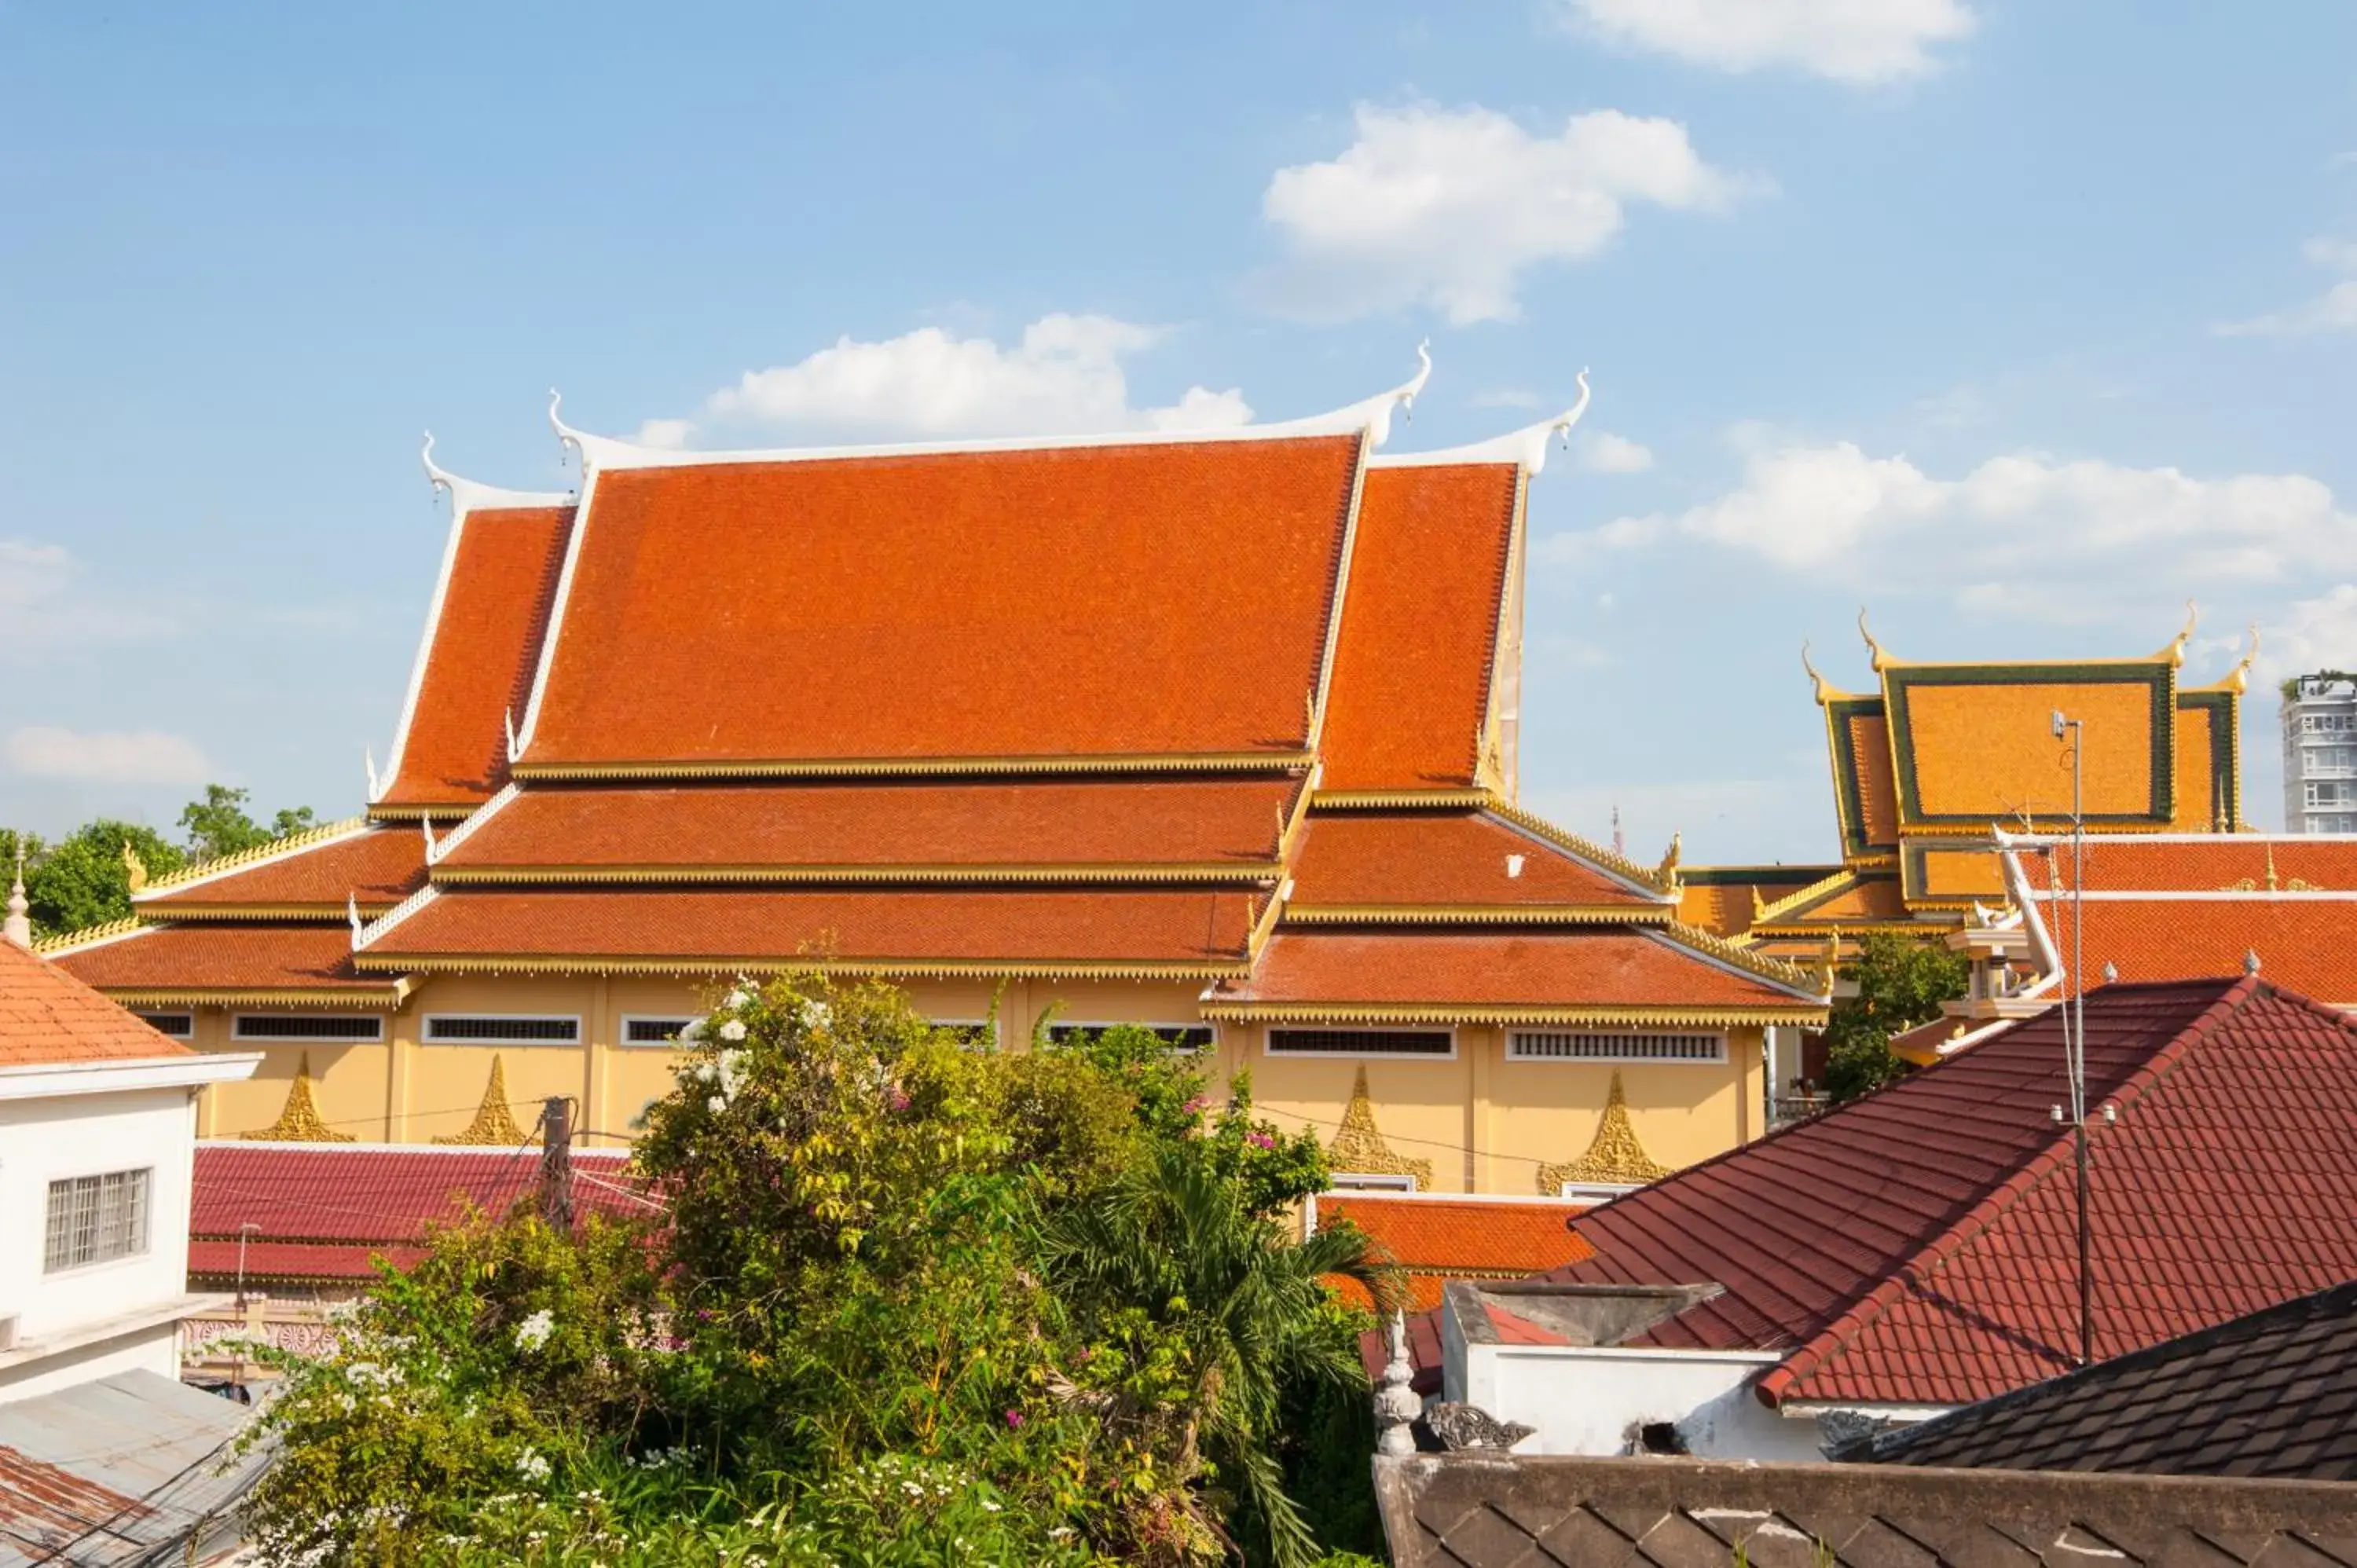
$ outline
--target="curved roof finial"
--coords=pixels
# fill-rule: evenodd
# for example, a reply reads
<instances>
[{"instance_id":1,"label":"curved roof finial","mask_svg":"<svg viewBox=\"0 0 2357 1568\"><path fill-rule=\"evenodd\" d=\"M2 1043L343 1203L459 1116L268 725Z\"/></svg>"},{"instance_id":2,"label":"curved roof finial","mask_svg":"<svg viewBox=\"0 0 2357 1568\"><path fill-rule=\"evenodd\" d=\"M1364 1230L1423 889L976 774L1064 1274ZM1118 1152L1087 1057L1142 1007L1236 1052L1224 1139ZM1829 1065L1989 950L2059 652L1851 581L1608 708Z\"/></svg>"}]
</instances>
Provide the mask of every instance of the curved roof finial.
<instances>
[{"instance_id":1,"label":"curved roof finial","mask_svg":"<svg viewBox=\"0 0 2357 1568\"><path fill-rule=\"evenodd\" d=\"M430 815L421 813L419 822L424 843L424 861L429 867L436 863L437 847L433 832Z\"/></svg>"},{"instance_id":2,"label":"curved roof finial","mask_svg":"<svg viewBox=\"0 0 2357 1568\"><path fill-rule=\"evenodd\" d=\"M429 489L438 492L447 492L456 497L457 478L435 463L433 456L436 441L431 429L425 431L421 454L421 463L429 480Z\"/></svg>"},{"instance_id":3,"label":"curved roof finial","mask_svg":"<svg viewBox=\"0 0 2357 1568\"><path fill-rule=\"evenodd\" d=\"M364 746L364 767L368 788L368 800L371 802L375 801L382 792L372 752L372 746Z\"/></svg>"},{"instance_id":4,"label":"curved roof finial","mask_svg":"<svg viewBox=\"0 0 2357 1568\"><path fill-rule=\"evenodd\" d=\"M1801 651L1801 658L1804 670L1811 678L1814 688L1814 700L1822 706L1846 694L1831 684L1814 666L1811 658L1811 643L1804 639Z\"/></svg>"},{"instance_id":5,"label":"curved roof finial","mask_svg":"<svg viewBox=\"0 0 2357 1568\"><path fill-rule=\"evenodd\" d=\"M1383 467L1456 465L1512 462L1534 476L1543 468L1550 442L1559 435L1567 449L1570 431L1584 414L1591 400L1587 370L1583 367L1576 378L1579 394L1573 405L1555 417L1501 435L1459 446L1429 451L1380 456L1372 461Z\"/></svg>"},{"instance_id":6,"label":"curved roof finial","mask_svg":"<svg viewBox=\"0 0 2357 1568\"><path fill-rule=\"evenodd\" d=\"M2261 650L2261 635L2259 626L2255 622L2248 627L2249 648L2227 676L2218 683L2239 696L2247 691L2251 669Z\"/></svg>"},{"instance_id":7,"label":"curved roof finial","mask_svg":"<svg viewBox=\"0 0 2357 1568\"><path fill-rule=\"evenodd\" d=\"M359 945L364 928L364 922L358 908L356 893L348 890L347 909L347 918L352 941L355 947Z\"/></svg>"},{"instance_id":8,"label":"curved roof finial","mask_svg":"<svg viewBox=\"0 0 2357 1568\"><path fill-rule=\"evenodd\" d=\"M2198 609L2193 600L2187 600L2188 616L2185 625L2173 639L2155 655L2155 659L2180 668L2184 660L2187 647L2198 625Z\"/></svg>"},{"instance_id":9,"label":"curved roof finial","mask_svg":"<svg viewBox=\"0 0 2357 1568\"><path fill-rule=\"evenodd\" d=\"M1871 633L1867 621L1867 611L1861 606L1857 618L1858 630L1871 654L1871 668L1879 674L1891 660Z\"/></svg>"},{"instance_id":10,"label":"curved roof finial","mask_svg":"<svg viewBox=\"0 0 2357 1568\"><path fill-rule=\"evenodd\" d=\"M514 720L512 705L503 711L503 722L505 733L507 760L512 764L518 759L520 753Z\"/></svg>"}]
</instances>

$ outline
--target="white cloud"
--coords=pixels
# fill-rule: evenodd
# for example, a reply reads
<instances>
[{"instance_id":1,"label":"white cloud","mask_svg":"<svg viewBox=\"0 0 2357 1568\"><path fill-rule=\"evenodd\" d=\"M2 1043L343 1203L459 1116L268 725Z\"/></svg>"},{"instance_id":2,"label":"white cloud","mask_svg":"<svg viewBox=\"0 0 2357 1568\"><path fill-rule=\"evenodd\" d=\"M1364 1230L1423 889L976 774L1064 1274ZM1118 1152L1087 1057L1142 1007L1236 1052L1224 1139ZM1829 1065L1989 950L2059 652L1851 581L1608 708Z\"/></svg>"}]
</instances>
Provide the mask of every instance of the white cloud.
<instances>
[{"instance_id":1,"label":"white cloud","mask_svg":"<svg viewBox=\"0 0 2357 1568\"><path fill-rule=\"evenodd\" d=\"M1778 444L1749 429L1737 436L1749 448L1742 482L1721 497L1684 511L1619 518L1597 530L1543 541L1539 558L1563 565L1677 537L1755 556L1801 577L1869 590L1920 591L1933 585L1964 607L2052 619L2102 618L2116 605L2267 590L2357 568L2357 517L2341 508L2327 485L2304 475L2244 475L2205 480L2169 467L2143 468L2025 454L1991 458L1955 479L1933 477L1903 456L1872 456L1853 444Z\"/></svg>"},{"instance_id":2,"label":"white cloud","mask_svg":"<svg viewBox=\"0 0 2357 1568\"><path fill-rule=\"evenodd\" d=\"M2288 676L2327 669L2357 670L2357 583L2341 583L2317 598L2297 601L2265 626L2258 672L2266 681L2276 682Z\"/></svg>"},{"instance_id":3,"label":"white cloud","mask_svg":"<svg viewBox=\"0 0 2357 1568\"><path fill-rule=\"evenodd\" d=\"M0 540L0 621L11 639L21 647L69 642L78 645L140 639L167 634L178 628L177 621L135 595L121 595L100 605L75 590L80 567L65 547L17 540Z\"/></svg>"},{"instance_id":4,"label":"white cloud","mask_svg":"<svg viewBox=\"0 0 2357 1568\"><path fill-rule=\"evenodd\" d=\"M34 778L105 784L196 784L210 779L214 771L197 746L184 737L156 731L84 733L54 726L27 726L13 730L0 746L12 770Z\"/></svg>"},{"instance_id":5,"label":"white cloud","mask_svg":"<svg viewBox=\"0 0 2357 1568\"><path fill-rule=\"evenodd\" d=\"M1977 17L1959 0L1564 0L1566 20L1618 44L1667 54L1685 61L1734 72L1784 66L1860 86L1920 77L1940 65L1932 47L1960 41L1974 33Z\"/></svg>"},{"instance_id":6,"label":"white cloud","mask_svg":"<svg viewBox=\"0 0 2357 1568\"><path fill-rule=\"evenodd\" d=\"M763 427L834 436L937 438L1229 427L1250 422L1252 411L1239 391L1191 387L1171 406L1138 408L1131 404L1124 360L1163 341L1166 331L1101 316L1055 314L1030 323L1012 348L930 326L884 341L864 342L846 337L793 364L749 371L706 399L700 419L655 419L640 426L640 440L652 446L684 446L707 424Z\"/></svg>"},{"instance_id":7,"label":"white cloud","mask_svg":"<svg viewBox=\"0 0 2357 1568\"><path fill-rule=\"evenodd\" d=\"M2357 329L2357 277L2349 277L2328 289L2322 295L2287 310L2265 314L2244 321L2217 324L2212 329L2218 336L2293 337ZM2319 237L2308 241L2303 247L2303 258L2318 268L2345 274L2357 274L2357 242Z\"/></svg>"},{"instance_id":8,"label":"white cloud","mask_svg":"<svg viewBox=\"0 0 2357 1568\"><path fill-rule=\"evenodd\" d=\"M1641 444L1617 435L1598 431L1583 433L1577 443L1580 463L1589 471L1609 474L1623 474L1643 472L1652 467L1654 461L1652 451Z\"/></svg>"},{"instance_id":9,"label":"white cloud","mask_svg":"<svg viewBox=\"0 0 2357 1568\"><path fill-rule=\"evenodd\" d=\"M1680 123L1606 110L1573 116L1556 136L1534 135L1508 116L1478 107L1452 111L1421 104L1389 110L1362 104L1355 113L1355 142L1333 160L1280 168L1262 199L1265 218L1283 237L1288 258L1261 286L1269 305L1302 318L1335 320L1426 303L1457 323L1514 318L1521 275L1534 265L1586 259L1605 249L1625 227L1629 204L1646 203L1675 209L1717 210L1765 185L1722 172L1701 158Z\"/></svg>"}]
</instances>

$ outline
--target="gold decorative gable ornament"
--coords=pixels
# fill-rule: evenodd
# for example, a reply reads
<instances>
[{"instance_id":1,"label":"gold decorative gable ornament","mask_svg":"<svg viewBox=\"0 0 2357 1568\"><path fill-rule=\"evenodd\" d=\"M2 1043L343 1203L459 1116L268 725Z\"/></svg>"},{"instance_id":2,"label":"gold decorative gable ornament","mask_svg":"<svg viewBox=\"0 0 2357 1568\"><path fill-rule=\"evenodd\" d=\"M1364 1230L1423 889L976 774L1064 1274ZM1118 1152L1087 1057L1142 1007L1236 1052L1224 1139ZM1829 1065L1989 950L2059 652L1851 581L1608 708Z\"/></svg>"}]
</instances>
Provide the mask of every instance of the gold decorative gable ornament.
<instances>
[{"instance_id":1,"label":"gold decorative gable ornament","mask_svg":"<svg viewBox=\"0 0 2357 1568\"><path fill-rule=\"evenodd\" d=\"M1607 1101L1596 1133L1587 1152L1576 1161L1541 1165L1536 1181L1541 1195L1558 1196L1566 1186L1640 1187L1672 1174L1671 1168L1659 1164L1645 1152L1630 1119L1620 1072L1617 1069L1611 1076Z\"/></svg>"},{"instance_id":2,"label":"gold decorative gable ornament","mask_svg":"<svg viewBox=\"0 0 2357 1568\"><path fill-rule=\"evenodd\" d=\"M277 1120L268 1127L240 1133L242 1139L251 1141L317 1143L356 1143L355 1135L336 1132L321 1118L313 1097L313 1081L307 1051L298 1059L298 1070L290 1086L284 1107Z\"/></svg>"},{"instance_id":3,"label":"gold decorative gable ornament","mask_svg":"<svg viewBox=\"0 0 2357 1568\"><path fill-rule=\"evenodd\" d=\"M1369 1091L1365 1067L1362 1063L1357 1069L1352 1094L1338 1133L1327 1147L1331 1169L1340 1173L1411 1176L1419 1190L1430 1189L1433 1177L1432 1162L1398 1155L1390 1151L1376 1124Z\"/></svg>"},{"instance_id":4,"label":"gold decorative gable ornament","mask_svg":"<svg viewBox=\"0 0 2357 1568\"><path fill-rule=\"evenodd\" d=\"M437 1144L471 1146L518 1147L529 1143L533 1137L518 1125L510 1112L501 1057L495 1052L484 1094L471 1123L460 1133L435 1137L432 1142Z\"/></svg>"},{"instance_id":5,"label":"gold decorative gable ornament","mask_svg":"<svg viewBox=\"0 0 2357 1568\"><path fill-rule=\"evenodd\" d=\"M149 879L148 869L135 849L131 841L126 838L123 843L121 859L125 869L128 890L135 894L145 889Z\"/></svg>"},{"instance_id":6,"label":"gold decorative gable ornament","mask_svg":"<svg viewBox=\"0 0 2357 1568\"><path fill-rule=\"evenodd\" d=\"M1652 873L1652 880L1658 890L1666 895L1676 896L1682 889L1680 868L1682 851L1682 835L1674 832L1663 857Z\"/></svg>"}]
</instances>

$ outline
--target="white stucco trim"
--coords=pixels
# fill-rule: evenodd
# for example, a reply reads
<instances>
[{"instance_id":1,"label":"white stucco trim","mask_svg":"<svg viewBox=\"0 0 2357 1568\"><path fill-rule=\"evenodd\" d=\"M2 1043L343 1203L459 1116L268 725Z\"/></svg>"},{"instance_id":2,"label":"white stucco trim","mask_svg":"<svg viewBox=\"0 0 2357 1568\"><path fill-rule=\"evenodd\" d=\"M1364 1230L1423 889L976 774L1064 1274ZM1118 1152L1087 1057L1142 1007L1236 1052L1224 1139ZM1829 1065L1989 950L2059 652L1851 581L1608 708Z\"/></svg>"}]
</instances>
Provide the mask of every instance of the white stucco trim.
<instances>
[{"instance_id":1,"label":"white stucco trim","mask_svg":"<svg viewBox=\"0 0 2357 1568\"><path fill-rule=\"evenodd\" d=\"M135 1091L238 1081L250 1078L264 1059L263 1053L190 1053L162 1058L30 1064L0 1068L0 1101Z\"/></svg>"},{"instance_id":2,"label":"white stucco trim","mask_svg":"<svg viewBox=\"0 0 2357 1568\"><path fill-rule=\"evenodd\" d=\"M0 1351L0 1373L7 1373L65 1353L173 1324L189 1316L223 1311L232 1304L235 1297L225 1294L186 1294L107 1317L84 1322L22 1339L12 1348Z\"/></svg>"}]
</instances>

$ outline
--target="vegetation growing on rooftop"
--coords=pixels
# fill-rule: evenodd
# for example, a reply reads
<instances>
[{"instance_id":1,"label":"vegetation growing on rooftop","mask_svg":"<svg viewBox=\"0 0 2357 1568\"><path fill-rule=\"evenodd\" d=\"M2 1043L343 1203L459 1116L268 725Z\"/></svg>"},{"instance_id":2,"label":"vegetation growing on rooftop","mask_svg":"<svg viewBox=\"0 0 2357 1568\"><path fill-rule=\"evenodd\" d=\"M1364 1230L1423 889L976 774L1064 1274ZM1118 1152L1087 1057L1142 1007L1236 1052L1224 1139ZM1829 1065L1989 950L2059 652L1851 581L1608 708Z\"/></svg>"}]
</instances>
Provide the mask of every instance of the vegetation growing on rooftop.
<instances>
[{"instance_id":1,"label":"vegetation growing on rooftop","mask_svg":"<svg viewBox=\"0 0 2357 1568\"><path fill-rule=\"evenodd\" d=\"M285 1454L256 1493L252 1520L268 1562L315 1563L996 1563L1308 1564L1325 1545L1372 1547L1366 1385L1355 1346L1367 1319L1337 1307L1320 1277L1351 1274L1388 1298L1394 1283L1348 1226L1297 1242L1283 1214L1329 1176L1313 1135L1286 1136L1253 1115L1246 1086L1215 1110L1193 1069L1147 1030L1123 1027L1003 1055L932 1026L889 987L797 981L731 993L690 1043L673 1093L649 1109L635 1162L664 1206L635 1225L593 1220L568 1235L529 1215L480 1218L445 1233L413 1273L388 1275L349 1322L332 1359L296 1365L264 1426ZM1305 1438L1359 1444L1344 1465Z\"/></svg>"}]
</instances>

